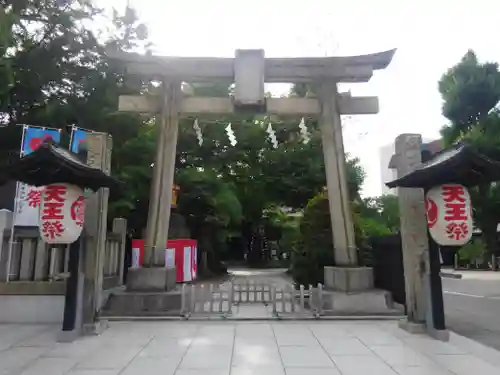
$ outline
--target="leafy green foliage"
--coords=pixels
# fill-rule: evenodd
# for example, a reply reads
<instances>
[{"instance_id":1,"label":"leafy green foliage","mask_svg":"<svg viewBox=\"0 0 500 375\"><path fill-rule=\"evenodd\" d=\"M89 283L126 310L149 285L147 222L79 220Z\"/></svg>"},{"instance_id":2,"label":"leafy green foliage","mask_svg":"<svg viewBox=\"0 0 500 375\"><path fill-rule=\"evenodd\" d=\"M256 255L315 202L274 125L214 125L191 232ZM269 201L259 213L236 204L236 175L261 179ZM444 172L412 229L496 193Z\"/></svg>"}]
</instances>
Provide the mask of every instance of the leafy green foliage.
<instances>
[{"instance_id":1,"label":"leafy green foliage","mask_svg":"<svg viewBox=\"0 0 500 375\"><path fill-rule=\"evenodd\" d=\"M306 285L310 284L315 285L324 281L324 267L334 265L334 250L329 206L328 193L325 191L320 193L310 200L304 211L304 214L300 226L301 239L297 242L298 246L294 250L292 257L292 276L297 284L302 284ZM370 265L371 261L370 247L368 244L368 238L363 224L364 218L362 217L360 208L363 204L358 199L350 203L353 214L353 221L356 246L358 250L358 260L361 265Z\"/></svg>"},{"instance_id":2,"label":"leafy green foliage","mask_svg":"<svg viewBox=\"0 0 500 375\"><path fill-rule=\"evenodd\" d=\"M363 199L363 204L358 205L359 214L362 221L360 224L367 236L382 236L398 232L400 227L400 219L398 199L397 196L388 194L379 197Z\"/></svg>"},{"instance_id":3,"label":"leafy green foliage","mask_svg":"<svg viewBox=\"0 0 500 375\"><path fill-rule=\"evenodd\" d=\"M220 254L223 250L228 239L234 235L229 229L230 225L238 225L242 219L242 208L232 186L215 173L208 170L199 170L195 168L187 168L180 171L177 177L182 193L179 198L178 205L178 212L184 216L193 237L199 240L199 252L207 254L207 264L200 267L202 271L209 269L214 272L220 271Z\"/></svg>"},{"instance_id":4,"label":"leafy green foliage","mask_svg":"<svg viewBox=\"0 0 500 375\"><path fill-rule=\"evenodd\" d=\"M495 108L500 100L500 71L497 63L479 63L477 58L473 51L468 51L459 63L450 69L444 74L439 83L439 88L444 101L443 108L443 113L451 122L441 130L446 145L459 141L468 142L479 151L496 160L500 160L500 115ZM480 230L489 253L497 253L496 233L497 226L500 221L500 189L497 183L491 183L470 189L475 223Z\"/></svg>"},{"instance_id":5,"label":"leafy green foliage","mask_svg":"<svg viewBox=\"0 0 500 375\"><path fill-rule=\"evenodd\" d=\"M4 160L18 153L22 127L14 125L27 124L59 128L63 129L72 124L85 128L110 133L113 137L112 172L125 182L127 187L123 200L113 196L110 211L111 216L128 216L133 210L144 216L136 207L146 196L141 189L134 189L141 184L147 184L150 175L151 153L154 148L142 143L145 139L142 133L151 131L151 125L142 130L143 120L140 116L116 113L119 94L138 92L124 82L121 64L107 61L106 50L126 51L132 48L148 47L146 26L139 22L133 9L127 7L122 15L116 10L106 26L106 33L99 35L88 27L94 18L103 17L102 12L86 0L48 0L44 1L26 0L0 0L2 24L1 37L2 54L0 70L0 122L9 126L3 127L0 139L0 158ZM70 138L65 134L63 142Z\"/></svg>"},{"instance_id":6,"label":"leafy green foliage","mask_svg":"<svg viewBox=\"0 0 500 375\"><path fill-rule=\"evenodd\" d=\"M4 9L8 9L8 16L10 23L9 47L5 50L2 58L11 69L0 72L1 84L11 79L10 89L4 92L0 105L0 111L6 115L10 123L28 123L43 118L56 107L81 93L88 72L98 61L98 44L94 35L85 28L84 22L93 18L99 12L89 2L72 0L62 1L51 0L43 1L5 1L1 4Z\"/></svg>"},{"instance_id":7,"label":"leafy green foliage","mask_svg":"<svg viewBox=\"0 0 500 375\"><path fill-rule=\"evenodd\" d=\"M461 247L458 253L460 259L469 262L473 262L478 260L483 259L486 254L485 249L485 245L483 241L479 238L475 238L465 245Z\"/></svg>"},{"instance_id":8,"label":"leafy green foliage","mask_svg":"<svg viewBox=\"0 0 500 375\"><path fill-rule=\"evenodd\" d=\"M304 215L300 227L301 232L303 236L304 244L306 251L312 252L316 255L317 262L323 266L328 265L333 265L333 242L330 215L328 196L327 192L322 192L310 200L304 211Z\"/></svg>"},{"instance_id":9,"label":"leafy green foliage","mask_svg":"<svg viewBox=\"0 0 500 375\"><path fill-rule=\"evenodd\" d=\"M183 192L180 196L179 201L179 212L183 214L188 218L192 217L214 225L227 226L230 222L237 223L242 220L242 209L239 201L233 190L232 186L212 171L200 170L193 168L185 168L178 175L178 182Z\"/></svg>"},{"instance_id":10,"label":"leafy green foliage","mask_svg":"<svg viewBox=\"0 0 500 375\"><path fill-rule=\"evenodd\" d=\"M451 124L443 129L443 134L445 137L445 142L450 143L469 131L470 129L487 116L489 112L500 101L500 77L497 63L479 63L474 51L469 50L464 56L458 64L448 70L443 76L439 82L439 90L443 99L443 115L450 120Z\"/></svg>"},{"instance_id":11,"label":"leafy green foliage","mask_svg":"<svg viewBox=\"0 0 500 375\"><path fill-rule=\"evenodd\" d=\"M22 129L19 124L47 126L63 129L72 124L88 129L112 134L113 140L112 174L125 183L125 190L119 195L111 195L109 217L126 217L132 236L141 236L146 223L148 204L156 142L156 117L117 112L119 94L153 93L159 89L146 82L125 76L122 64L107 58L107 51L147 51L150 45L146 26L140 22L135 11L128 7L122 12L114 11L102 30L90 29L94 19L104 19L104 13L87 0L0 0L0 121L2 125L0 141L0 157L4 162L10 157L17 157ZM311 143L304 145L299 135L298 120L240 114L233 114L213 120L200 118L204 141L199 147L192 125L193 119L181 120L177 150L176 183L180 185L179 211L185 218L192 236L199 239L201 252L209 255L207 261L217 268L218 258L224 251L228 239L245 235L245 228L252 228L261 223L269 207L289 207L296 210L302 210L311 198L320 193L326 184L318 123L307 121L312 137ZM227 97L232 91L231 83L222 82L214 84L184 84L185 95ZM347 168L350 195L354 198L358 196L364 176L357 159L349 158ZM297 247L297 220L281 219L274 222L283 231L285 247ZM279 147L274 150L268 141L265 129L271 121L279 141ZM231 121L238 143L234 148L229 143L224 129Z\"/></svg>"}]
</instances>

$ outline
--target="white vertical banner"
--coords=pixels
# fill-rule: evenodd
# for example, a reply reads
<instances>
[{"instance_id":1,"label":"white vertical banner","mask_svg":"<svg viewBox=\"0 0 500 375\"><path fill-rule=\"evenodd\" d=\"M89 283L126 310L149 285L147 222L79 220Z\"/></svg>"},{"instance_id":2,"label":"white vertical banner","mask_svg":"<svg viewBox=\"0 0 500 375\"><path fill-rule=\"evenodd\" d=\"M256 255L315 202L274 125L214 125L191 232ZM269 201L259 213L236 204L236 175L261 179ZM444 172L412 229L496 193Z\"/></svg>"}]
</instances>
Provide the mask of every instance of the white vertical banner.
<instances>
[{"instance_id":1,"label":"white vertical banner","mask_svg":"<svg viewBox=\"0 0 500 375\"><path fill-rule=\"evenodd\" d=\"M192 249L192 266L193 280L197 278L197 246L194 246Z\"/></svg>"},{"instance_id":2,"label":"white vertical banner","mask_svg":"<svg viewBox=\"0 0 500 375\"><path fill-rule=\"evenodd\" d=\"M20 181L17 186L17 194L16 198L17 202L14 224L16 226L23 226L38 227L38 223L39 211L43 187L38 187L30 186Z\"/></svg>"},{"instance_id":3,"label":"white vertical banner","mask_svg":"<svg viewBox=\"0 0 500 375\"><path fill-rule=\"evenodd\" d=\"M184 255L183 270L183 274L184 282L192 281L192 277L191 252L191 248L189 245L188 247L184 247Z\"/></svg>"},{"instance_id":4,"label":"white vertical banner","mask_svg":"<svg viewBox=\"0 0 500 375\"><path fill-rule=\"evenodd\" d=\"M165 252L165 265L168 269L169 268L175 267L175 249L173 248L167 248Z\"/></svg>"},{"instance_id":5,"label":"white vertical banner","mask_svg":"<svg viewBox=\"0 0 500 375\"><path fill-rule=\"evenodd\" d=\"M132 255L131 264L131 268L139 268L140 266L140 249L138 248L132 248Z\"/></svg>"},{"instance_id":6,"label":"white vertical banner","mask_svg":"<svg viewBox=\"0 0 500 375\"><path fill-rule=\"evenodd\" d=\"M30 186L22 182L18 182L16 191L15 202L15 208L13 226L39 227L39 211L42 198L43 187L38 187ZM52 139L56 143L60 143L60 129L55 129L27 126L23 126L23 132L21 145L20 156L23 157L30 154L38 148L42 143L48 139Z\"/></svg>"}]
</instances>

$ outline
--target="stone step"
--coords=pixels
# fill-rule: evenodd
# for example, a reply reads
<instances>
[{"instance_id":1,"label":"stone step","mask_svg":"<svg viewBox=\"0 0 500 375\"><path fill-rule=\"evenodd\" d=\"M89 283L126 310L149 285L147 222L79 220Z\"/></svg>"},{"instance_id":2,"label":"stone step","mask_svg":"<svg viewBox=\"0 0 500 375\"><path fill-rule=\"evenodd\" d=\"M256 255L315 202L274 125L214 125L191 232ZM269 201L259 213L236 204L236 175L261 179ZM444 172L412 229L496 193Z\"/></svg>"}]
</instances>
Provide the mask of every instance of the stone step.
<instances>
[{"instance_id":1,"label":"stone step","mask_svg":"<svg viewBox=\"0 0 500 375\"><path fill-rule=\"evenodd\" d=\"M348 315L353 316L359 315L378 316L404 316L404 307L394 302L389 291L374 289L359 292L345 293L345 292L326 290L323 294L324 311L325 315L336 316L344 316Z\"/></svg>"},{"instance_id":2,"label":"stone step","mask_svg":"<svg viewBox=\"0 0 500 375\"><path fill-rule=\"evenodd\" d=\"M181 294L178 290L173 292L116 292L111 294L102 311L102 316L163 316L179 316L181 309Z\"/></svg>"}]
</instances>

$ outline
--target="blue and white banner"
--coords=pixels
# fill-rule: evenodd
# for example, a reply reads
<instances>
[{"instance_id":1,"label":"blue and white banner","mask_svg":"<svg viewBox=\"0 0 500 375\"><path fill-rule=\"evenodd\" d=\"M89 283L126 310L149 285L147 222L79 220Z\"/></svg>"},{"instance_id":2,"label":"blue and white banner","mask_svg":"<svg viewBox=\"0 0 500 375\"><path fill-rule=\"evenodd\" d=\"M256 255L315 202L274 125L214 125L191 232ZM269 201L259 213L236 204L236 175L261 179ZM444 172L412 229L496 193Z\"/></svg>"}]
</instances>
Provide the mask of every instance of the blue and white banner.
<instances>
[{"instance_id":1,"label":"blue and white banner","mask_svg":"<svg viewBox=\"0 0 500 375\"><path fill-rule=\"evenodd\" d=\"M78 153L80 145L84 143L85 143L88 134L92 132L93 131L91 131L76 127L73 127L72 130L71 134L70 147L71 152L76 153Z\"/></svg>"},{"instance_id":2,"label":"blue and white banner","mask_svg":"<svg viewBox=\"0 0 500 375\"><path fill-rule=\"evenodd\" d=\"M14 226L38 227L39 213L39 209L41 201L41 196L43 187L34 187L18 181L16 192L15 203ZM61 134L59 129L36 127L24 125L20 153L21 157L28 155L35 151L42 143L48 139L52 139L56 143L60 143Z\"/></svg>"}]
</instances>

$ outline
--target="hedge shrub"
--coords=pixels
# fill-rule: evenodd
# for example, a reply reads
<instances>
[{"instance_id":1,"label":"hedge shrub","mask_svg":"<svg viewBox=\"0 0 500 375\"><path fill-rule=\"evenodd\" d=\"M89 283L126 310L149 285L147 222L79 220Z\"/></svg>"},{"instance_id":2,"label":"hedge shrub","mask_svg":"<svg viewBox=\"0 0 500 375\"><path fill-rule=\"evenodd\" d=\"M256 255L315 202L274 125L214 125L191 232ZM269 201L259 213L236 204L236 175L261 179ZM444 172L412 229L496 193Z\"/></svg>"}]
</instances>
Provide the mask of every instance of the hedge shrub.
<instances>
[{"instance_id":1,"label":"hedge shrub","mask_svg":"<svg viewBox=\"0 0 500 375\"><path fill-rule=\"evenodd\" d=\"M335 266L333 251L333 241L329 208L329 204L327 192L321 192L309 201L304 211L304 214L300 226L301 241L293 253L292 258L291 274L296 284L313 285L324 282L324 266ZM370 256L370 250L367 239L362 229L361 220L357 204L353 202L352 207L356 245L358 249L358 258L361 265L370 265L371 261Z\"/></svg>"}]
</instances>

